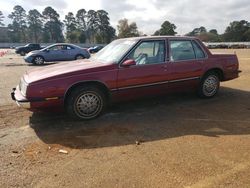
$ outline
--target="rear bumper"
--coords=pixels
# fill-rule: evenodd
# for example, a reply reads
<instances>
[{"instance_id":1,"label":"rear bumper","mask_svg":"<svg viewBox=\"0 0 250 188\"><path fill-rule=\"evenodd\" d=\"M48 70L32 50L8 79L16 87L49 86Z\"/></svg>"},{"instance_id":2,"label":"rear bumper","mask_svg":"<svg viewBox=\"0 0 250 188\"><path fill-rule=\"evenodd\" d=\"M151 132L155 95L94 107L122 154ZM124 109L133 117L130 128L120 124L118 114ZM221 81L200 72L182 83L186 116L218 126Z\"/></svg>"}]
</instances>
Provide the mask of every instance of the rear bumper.
<instances>
[{"instance_id":1,"label":"rear bumper","mask_svg":"<svg viewBox=\"0 0 250 188\"><path fill-rule=\"evenodd\" d=\"M16 54L20 54L20 50L18 49L16 49L15 52Z\"/></svg>"},{"instance_id":2,"label":"rear bumper","mask_svg":"<svg viewBox=\"0 0 250 188\"><path fill-rule=\"evenodd\" d=\"M235 70L233 71L228 71L228 72L224 74L224 80L222 81L226 81L238 78L240 73L243 71L239 70Z\"/></svg>"}]
</instances>

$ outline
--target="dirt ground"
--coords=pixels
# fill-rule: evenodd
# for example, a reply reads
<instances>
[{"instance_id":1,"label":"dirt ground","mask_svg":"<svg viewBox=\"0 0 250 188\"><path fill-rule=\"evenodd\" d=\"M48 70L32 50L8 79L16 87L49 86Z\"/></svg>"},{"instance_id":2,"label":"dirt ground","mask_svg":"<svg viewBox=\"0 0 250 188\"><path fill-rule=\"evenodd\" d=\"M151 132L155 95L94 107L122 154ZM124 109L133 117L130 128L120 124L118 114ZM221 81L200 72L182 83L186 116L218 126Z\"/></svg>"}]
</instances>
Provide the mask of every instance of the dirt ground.
<instances>
[{"instance_id":1,"label":"dirt ground","mask_svg":"<svg viewBox=\"0 0 250 188\"><path fill-rule=\"evenodd\" d=\"M219 93L215 98L208 100L199 99L193 94L179 94L120 104L113 105L104 116L92 121L82 122L73 121L62 114L37 114L18 107L10 98L10 90L18 84L20 77L26 70L35 68L24 63L23 58L10 52L0 58L0 187L134 187L183 187L187 188L206 187L237 187L246 188L250 186L250 50L214 50L214 52L232 53L236 52L240 62L240 69L243 71L239 79L223 83ZM61 149L67 151L69 154L59 153Z\"/></svg>"}]
</instances>

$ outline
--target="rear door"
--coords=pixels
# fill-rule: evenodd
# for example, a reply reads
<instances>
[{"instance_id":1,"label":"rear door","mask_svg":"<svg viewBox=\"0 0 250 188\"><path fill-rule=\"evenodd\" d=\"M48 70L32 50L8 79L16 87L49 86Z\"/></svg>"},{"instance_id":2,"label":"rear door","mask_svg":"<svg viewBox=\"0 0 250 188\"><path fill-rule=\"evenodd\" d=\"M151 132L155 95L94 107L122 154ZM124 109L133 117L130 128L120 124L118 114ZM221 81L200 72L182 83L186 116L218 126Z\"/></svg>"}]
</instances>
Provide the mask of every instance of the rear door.
<instances>
[{"instance_id":1,"label":"rear door","mask_svg":"<svg viewBox=\"0 0 250 188\"><path fill-rule=\"evenodd\" d=\"M65 44L62 52L63 58L63 60L74 60L76 55L76 48L75 50L72 46L66 45Z\"/></svg>"},{"instance_id":2,"label":"rear door","mask_svg":"<svg viewBox=\"0 0 250 188\"><path fill-rule=\"evenodd\" d=\"M136 65L128 67L120 67L118 73L117 87L120 95L124 96L125 99L141 96L156 94L166 92L167 88L168 74L167 74L169 69L167 67L168 65L166 61L166 40L151 40L149 41L141 41L129 54L126 59L133 59L136 63Z\"/></svg>"},{"instance_id":3,"label":"rear door","mask_svg":"<svg viewBox=\"0 0 250 188\"><path fill-rule=\"evenodd\" d=\"M169 79L170 77L169 84L169 88L171 89L184 90L188 90L198 86L203 70L203 63L206 58L207 58L206 54L202 49L200 45L194 40L174 39L170 39L169 42L169 52L170 62L169 66L170 70Z\"/></svg>"}]
</instances>

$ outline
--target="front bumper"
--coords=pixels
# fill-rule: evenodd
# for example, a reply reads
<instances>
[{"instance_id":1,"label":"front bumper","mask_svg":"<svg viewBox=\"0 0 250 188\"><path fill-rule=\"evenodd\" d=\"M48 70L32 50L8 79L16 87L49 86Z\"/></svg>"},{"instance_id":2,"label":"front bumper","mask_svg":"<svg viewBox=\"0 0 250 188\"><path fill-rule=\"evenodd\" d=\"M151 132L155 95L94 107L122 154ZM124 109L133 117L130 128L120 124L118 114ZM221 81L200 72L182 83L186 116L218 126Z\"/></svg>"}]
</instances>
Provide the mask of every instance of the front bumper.
<instances>
[{"instance_id":1,"label":"front bumper","mask_svg":"<svg viewBox=\"0 0 250 188\"><path fill-rule=\"evenodd\" d=\"M27 98L21 94L19 87L18 85L17 87L12 89L11 96L11 98L15 101L23 103L25 102L29 102Z\"/></svg>"},{"instance_id":2,"label":"front bumper","mask_svg":"<svg viewBox=\"0 0 250 188\"><path fill-rule=\"evenodd\" d=\"M29 63L33 63L33 61L34 57L30 56L25 56L24 59L25 62Z\"/></svg>"},{"instance_id":3,"label":"front bumper","mask_svg":"<svg viewBox=\"0 0 250 188\"><path fill-rule=\"evenodd\" d=\"M11 97L13 101L14 100L18 106L26 109L30 109L30 103L21 93L18 87L20 86L17 86L17 88L13 88L11 93Z\"/></svg>"},{"instance_id":4,"label":"front bumper","mask_svg":"<svg viewBox=\"0 0 250 188\"><path fill-rule=\"evenodd\" d=\"M24 96L22 95L20 91L19 86L16 86L18 87L12 89L11 96L12 99L16 102L18 106L29 110L34 112L37 111L61 111L65 108L63 108L64 104L64 101L62 97L58 97L42 98L38 98L28 99Z\"/></svg>"}]
</instances>

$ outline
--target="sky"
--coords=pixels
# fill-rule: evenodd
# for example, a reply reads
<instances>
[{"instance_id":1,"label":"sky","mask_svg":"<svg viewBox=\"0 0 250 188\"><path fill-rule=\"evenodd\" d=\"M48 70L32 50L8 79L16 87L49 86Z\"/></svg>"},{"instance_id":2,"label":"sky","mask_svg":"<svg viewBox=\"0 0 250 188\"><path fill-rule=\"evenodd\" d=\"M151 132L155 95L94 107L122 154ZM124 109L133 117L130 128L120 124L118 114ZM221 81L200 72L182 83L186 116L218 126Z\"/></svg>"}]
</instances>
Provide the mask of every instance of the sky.
<instances>
[{"instance_id":1,"label":"sky","mask_svg":"<svg viewBox=\"0 0 250 188\"><path fill-rule=\"evenodd\" d=\"M61 20L63 20L66 14L71 11L75 14L79 9L83 8L87 10L94 9L92 10L105 9L109 14L111 24L115 29L117 26L118 20L126 18L131 22L136 22L139 30L144 33L150 35L160 28L161 25L166 19L177 26L176 30L179 35L183 35L198 27L203 26L207 28L207 30L213 29L217 29L219 33L223 33L230 22L243 19L249 21L250 21L250 5L249 0L222 0L224 1L216 0L180 0L0 0L0 9L3 13L5 17L12 12L14 5L21 5L27 12L31 9L36 9L42 12L46 6L52 6L60 15ZM11 22L8 18L5 18L5 25Z\"/></svg>"}]
</instances>

